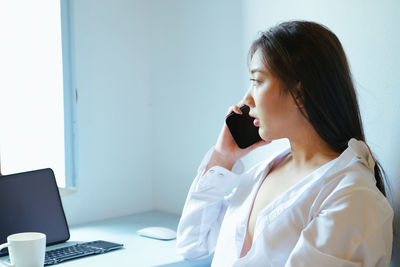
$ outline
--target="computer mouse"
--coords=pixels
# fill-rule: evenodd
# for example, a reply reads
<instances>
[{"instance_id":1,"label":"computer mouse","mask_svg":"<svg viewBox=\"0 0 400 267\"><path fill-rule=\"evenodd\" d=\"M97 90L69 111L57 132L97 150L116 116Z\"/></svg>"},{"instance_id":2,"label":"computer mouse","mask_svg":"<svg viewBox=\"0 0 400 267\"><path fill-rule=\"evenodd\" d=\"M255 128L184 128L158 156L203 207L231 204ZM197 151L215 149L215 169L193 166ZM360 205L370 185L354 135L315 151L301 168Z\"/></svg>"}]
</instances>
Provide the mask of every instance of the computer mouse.
<instances>
[{"instance_id":1,"label":"computer mouse","mask_svg":"<svg viewBox=\"0 0 400 267\"><path fill-rule=\"evenodd\" d=\"M173 230L165 227L147 227L137 231L137 235L138 234L145 237L162 240L171 240L176 238L176 231Z\"/></svg>"}]
</instances>

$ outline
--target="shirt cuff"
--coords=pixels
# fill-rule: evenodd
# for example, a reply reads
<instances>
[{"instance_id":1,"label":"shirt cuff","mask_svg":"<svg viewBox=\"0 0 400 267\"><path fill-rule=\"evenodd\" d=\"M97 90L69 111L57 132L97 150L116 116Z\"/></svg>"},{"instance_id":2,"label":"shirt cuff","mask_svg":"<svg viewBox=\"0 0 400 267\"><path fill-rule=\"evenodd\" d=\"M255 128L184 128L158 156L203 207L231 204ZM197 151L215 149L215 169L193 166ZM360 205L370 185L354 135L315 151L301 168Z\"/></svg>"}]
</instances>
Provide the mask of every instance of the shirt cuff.
<instances>
[{"instance_id":1,"label":"shirt cuff","mask_svg":"<svg viewBox=\"0 0 400 267\"><path fill-rule=\"evenodd\" d=\"M222 195L226 195L230 193L237 182L239 177L244 171L244 165L242 161L238 160L234 165L231 171L223 167L219 166L214 166L209 169L203 176L201 176L209 162L212 154L214 150L213 146L206 154L203 159L198 169L198 181L194 191L199 192L206 192L212 194Z\"/></svg>"}]
</instances>

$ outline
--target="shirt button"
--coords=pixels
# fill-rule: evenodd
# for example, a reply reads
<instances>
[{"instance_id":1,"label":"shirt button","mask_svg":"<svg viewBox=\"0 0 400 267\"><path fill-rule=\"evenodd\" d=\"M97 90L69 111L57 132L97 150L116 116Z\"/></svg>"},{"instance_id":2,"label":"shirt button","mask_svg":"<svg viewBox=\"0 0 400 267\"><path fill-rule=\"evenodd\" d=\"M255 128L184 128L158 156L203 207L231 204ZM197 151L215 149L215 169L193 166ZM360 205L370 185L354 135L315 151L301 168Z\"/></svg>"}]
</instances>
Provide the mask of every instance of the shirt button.
<instances>
[{"instance_id":1,"label":"shirt button","mask_svg":"<svg viewBox=\"0 0 400 267\"><path fill-rule=\"evenodd\" d=\"M213 173L216 172L212 169L208 171L211 173Z\"/></svg>"},{"instance_id":2,"label":"shirt button","mask_svg":"<svg viewBox=\"0 0 400 267\"><path fill-rule=\"evenodd\" d=\"M225 175L222 173L218 173L219 178L220 177L223 177Z\"/></svg>"},{"instance_id":3,"label":"shirt button","mask_svg":"<svg viewBox=\"0 0 400 267\"><path fill-rule=\"evenodd\" d=\"M322 210L316 215L319 216L323 216L328 212L326 210Z\"/></svg>"}]
</instances>

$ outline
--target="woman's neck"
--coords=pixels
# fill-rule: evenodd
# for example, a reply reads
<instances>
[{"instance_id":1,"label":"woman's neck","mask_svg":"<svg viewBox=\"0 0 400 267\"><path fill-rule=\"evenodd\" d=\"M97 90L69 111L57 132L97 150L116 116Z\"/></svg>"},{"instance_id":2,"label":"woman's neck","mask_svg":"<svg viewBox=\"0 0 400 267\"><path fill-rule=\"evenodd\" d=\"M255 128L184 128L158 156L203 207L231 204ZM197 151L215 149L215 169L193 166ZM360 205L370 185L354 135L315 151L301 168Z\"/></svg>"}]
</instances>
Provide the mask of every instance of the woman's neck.
<instances>
[{"instance_id":1,"label":"woman's neck","mask_svg":"<svg viewBox=\"0 0 400 267\"><path fill-rule=\"evenodd\" d=\"M289 141L291 146L291 160L294 167L315 166L320 166L339 156L340 154L329 147L329 146L316 132L311 126L311 128L307 127L308 128L303 128L303 131L299 131L295 136L289 137Z\"/></svg>"}]
</instances>

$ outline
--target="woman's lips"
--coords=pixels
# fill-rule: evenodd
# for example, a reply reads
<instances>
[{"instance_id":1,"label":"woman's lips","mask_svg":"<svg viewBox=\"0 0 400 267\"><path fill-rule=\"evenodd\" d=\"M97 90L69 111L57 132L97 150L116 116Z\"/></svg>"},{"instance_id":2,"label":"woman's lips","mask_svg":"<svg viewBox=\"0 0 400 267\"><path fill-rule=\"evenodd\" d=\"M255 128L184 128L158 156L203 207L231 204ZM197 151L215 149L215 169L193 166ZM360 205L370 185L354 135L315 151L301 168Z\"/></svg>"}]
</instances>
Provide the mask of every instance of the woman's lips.
<instances>
[{"instance_id":1,"label":"woman's lips","mask_svg":"<svg viewBox=\"0 0 400 267\"><path fill-rule=\"evenodd\" d=\"M252 115L250 111L249 116L253 118L254 118L253 124L255 125L253 126L259 127L259 119L258 119L253 115Z\"/></svg>"},{"instance_id":2,"label":"woman's lips","mask_svg":"<svg viewBox=\"0 0 400 267\"><path fill-rule=\"evenodd\" d=\"M255 118L253 122L254 126L259 127L259 120Z\"/></svg>"}]
</instances>

